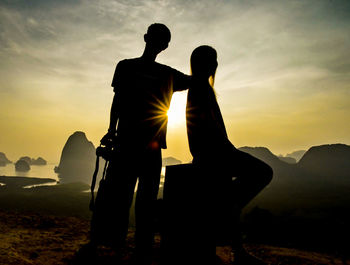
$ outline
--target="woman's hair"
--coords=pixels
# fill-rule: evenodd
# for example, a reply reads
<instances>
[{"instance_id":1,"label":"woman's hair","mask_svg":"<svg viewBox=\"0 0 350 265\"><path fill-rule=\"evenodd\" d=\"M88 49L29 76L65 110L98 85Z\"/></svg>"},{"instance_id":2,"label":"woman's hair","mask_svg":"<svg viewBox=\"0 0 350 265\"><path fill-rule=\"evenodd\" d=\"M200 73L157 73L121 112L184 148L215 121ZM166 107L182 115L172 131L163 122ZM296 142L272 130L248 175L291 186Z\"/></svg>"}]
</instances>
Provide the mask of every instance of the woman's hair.
<instances>
[{"instance_id":1,"label":"woman's hair","mask_svg":"<svg viewBox=\"0 0 350 265\"><path fill-rule=\"evenodd\" d=\"M209 79L210 85L213 87L214 84L215 74L217 66L217 54L215 49L210 46L204 45L198 47L192 52L190 61L191 65L191 71L193 76L203 76Z\"/></svg>"}]
</instances>

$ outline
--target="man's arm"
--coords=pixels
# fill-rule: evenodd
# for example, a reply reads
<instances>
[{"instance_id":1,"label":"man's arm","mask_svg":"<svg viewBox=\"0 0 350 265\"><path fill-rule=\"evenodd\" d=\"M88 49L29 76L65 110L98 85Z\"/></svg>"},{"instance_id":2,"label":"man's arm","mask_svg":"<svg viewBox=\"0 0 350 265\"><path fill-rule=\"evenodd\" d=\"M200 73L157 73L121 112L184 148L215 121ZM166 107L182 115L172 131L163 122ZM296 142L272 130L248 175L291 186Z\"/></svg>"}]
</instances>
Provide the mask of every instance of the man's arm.
<instances>
[{"instance_id":1,"label":"man's arm","mask_svg":"<svg viewBox=\"0 0 350 265\"><path fill-rule=\"evenodd\" d=\"M110 116L110 121L108 131L106 135L101 139L101 144L103 145L107 145L112 142L114 137L115 137L116 129L119 118L120 106L119 100L118 93L114 93L116 94L114 95L111 107Z\"/></svg>"},{"instance_id":2,"label":"man's arm","mask_svg":"<svg viewBox=\"0 0 350 265\"><path fill-rule=\"evenodd\" d=\"M116 128L119 117L120 106L119 105L119 98L117 93L115 93L111 107L110 116L110 122L108 131L111 132L115 133L116 132Z\"/></svg>"},{"instance_id":3,"label":"man's arm","mask_svg":"<svg viewBox=\"0 0 350 265\"><path fill-rule=\"evenodd\" d=\"M173 90L174 92L178 91L182 91L188 89L191 85L192 80L192 76L189 76L181 72L174 69L172 69L173 85Z\"/></svg>"},{"instance_id":4,"label":"man's arm","mask_svg":"<svg viewBox=\"0 0 350 265\"><path fill-rule=\"evenodd\" d=\"M110 119L108 131L106 135L101 139L101 144L103 145L107 145L112 142L115 136L117 124L119 119L120 105L119 91L121 76L122 61L120 61L117 65L114 74L111 86L115 89L113 89L115 93L113 99L111 107L110 115Z\"/></svg>"}]
</instances>

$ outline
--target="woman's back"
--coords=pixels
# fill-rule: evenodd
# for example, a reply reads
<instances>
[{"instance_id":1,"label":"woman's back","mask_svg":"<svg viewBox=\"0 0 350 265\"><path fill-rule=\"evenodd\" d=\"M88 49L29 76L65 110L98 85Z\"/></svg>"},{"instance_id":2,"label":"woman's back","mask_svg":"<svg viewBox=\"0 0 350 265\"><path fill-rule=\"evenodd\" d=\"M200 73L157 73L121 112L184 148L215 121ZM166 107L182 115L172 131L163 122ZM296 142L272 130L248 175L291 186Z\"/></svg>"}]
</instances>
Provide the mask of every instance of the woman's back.
<instances>
[{"instance_id":1,"label":"woman's back","mask_svg":"<svg viewBox=\"0 0 350 265\"><path fill-rule=\"evenodd\" d=\"M234 256L234 264L265 264L265 263L246 252L243 246L239 223L240 212L271 180L273 172L268 165L254 157L235 148L228 139L225 127L212 85L208 82L210 77L213 81L217 65L216 51L208 46L200 46L194 50L191 57L192 75L192 84L188 93L186 112L188 139L191 152L193 156L193 163L197 164L204 187L206 195L210 197L213 208L209 207L207 216L212 216L211 224L207 229L213 235L212 242L230 242Z\"/></svg>"},{"instance_id":2,"label":"woman's back","mask_svg":"<svg viewBox=\"0 0 350 265\"><path fill-rule=\"evenodd\" d=\"M189 145L192 156L196 159L210 155L213 151L222 149L227 146L228 140L225 127L220 110L216 100L215 93L209 83L197 80L193 80L193 86L189 89L188 93L186 109L186 116L187 130Z\"/></svg>"}]
</instances>

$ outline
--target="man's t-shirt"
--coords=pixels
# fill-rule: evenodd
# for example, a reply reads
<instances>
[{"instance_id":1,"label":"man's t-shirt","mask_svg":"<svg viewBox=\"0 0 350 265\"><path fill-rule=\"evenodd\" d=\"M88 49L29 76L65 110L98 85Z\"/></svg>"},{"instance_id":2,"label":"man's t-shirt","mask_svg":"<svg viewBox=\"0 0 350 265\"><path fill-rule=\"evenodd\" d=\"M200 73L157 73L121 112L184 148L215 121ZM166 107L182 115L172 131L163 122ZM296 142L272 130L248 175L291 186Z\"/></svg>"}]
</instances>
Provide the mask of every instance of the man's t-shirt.
<instances>
[{"instance_id":1,"label":"man's t-shirt","mask_svg":"<svg viewBox=\"0 0 350 265\"><path fill-rule=\"evenodd\" d=\"M134 59L128 59L121 61L117 64L113 79L112 84L120 105L120 112L117 130L117 138L120 145L128 145L131 147L143 147L155 142L159 144L161 148L166 148L167 111L169 109L172 92L186 90L188 83L188 76L170 67L154 62L148 62L141 58Z\"/></svg>"}]
</instances>

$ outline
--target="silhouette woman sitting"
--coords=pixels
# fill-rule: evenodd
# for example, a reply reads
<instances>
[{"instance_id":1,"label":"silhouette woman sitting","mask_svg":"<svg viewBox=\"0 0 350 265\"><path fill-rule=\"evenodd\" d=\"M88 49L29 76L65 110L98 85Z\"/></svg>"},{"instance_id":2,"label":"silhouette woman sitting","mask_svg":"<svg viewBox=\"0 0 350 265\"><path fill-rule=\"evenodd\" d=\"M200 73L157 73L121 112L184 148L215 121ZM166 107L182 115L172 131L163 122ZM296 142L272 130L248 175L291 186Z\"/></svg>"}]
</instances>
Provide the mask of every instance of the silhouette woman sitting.
<instances>
[{"instance_id":1,"label":"silhouette woman sitting","mask_svg":"<svg viewBox=\"0 0 350 265\"><path fill-rule=\"evenodd\" d=\"M193 164L199 168L203 175L209 181L211 189L210 193L214 198L213 216L214 232L216 244L224 243L225 236L229 235L229 239L232 249L235 264L264 264L263 262L247 253L243 247L239 224L240 211L271 181L273 173L271 167L260 160L244 152L237 150L228 138L224 123L213 87L216 70L218 65L216 50L209 46L200 46L194 50L191 56L192 84L188 93L186 112L187 130L190 149L193 159Z\"/></svg>"}]
</instances>

